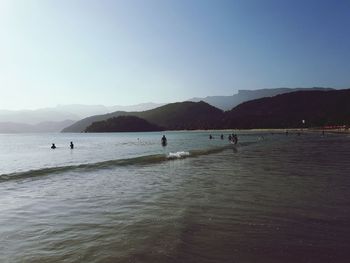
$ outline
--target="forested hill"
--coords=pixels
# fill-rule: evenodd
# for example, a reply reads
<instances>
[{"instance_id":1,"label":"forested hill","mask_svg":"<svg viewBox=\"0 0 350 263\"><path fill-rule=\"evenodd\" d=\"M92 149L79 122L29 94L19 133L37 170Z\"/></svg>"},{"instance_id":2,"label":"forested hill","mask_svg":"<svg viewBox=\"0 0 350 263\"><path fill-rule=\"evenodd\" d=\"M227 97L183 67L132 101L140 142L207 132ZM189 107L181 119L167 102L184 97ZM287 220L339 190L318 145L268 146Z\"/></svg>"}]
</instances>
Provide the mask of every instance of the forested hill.
<instances>
[{"instance_id":1,"label":"forested hill","mask_svg":"<svg viewBox=\"0 0 350 263\"><path fill-rule=\"evenodd\" d=\"M143 119L151 123L162 127L169 130L194 129L204 129L219 128L221 122L224 116L224 112L204 102L179 102L165 105L151 110L140 112L120 112L120 111L108 114L94 116L83 119L64 129L63 132L84 132L88 126L95 122L106 120L110 118L121 116L135 116Z\"/></svg>"},{"instance_id":2,"label":"forested hill","mask_svg":"<svg viewBox=\"0 0 350 263\"><path fill-rule=\"evenodd\" d=\"M188 100L196 102L203 100L202 101L209 103L209 104L225 111L230 110L235 107L244 102L262 98L267 97L271 97L282 94L294 92L299 91L314 91L318 90L320 91L335 90L331 88L316 87L311 88L281 88L269 89L247 90L239 90L238 93L231 96L210 96L203 98L193 98Z\"/></svg>"},{"instance_id":3,"label":"forested hill","mask_svg":"<svg viewBox=\"0 0 350 263\"><path fill-rule=\"evenodd\" d=\"M141 132L156 131L160 131L164 129L156 125L152 124L145 120L135 116L120 116L118 117L114 117L103 121L95 122L86 128L85 132Z\"/></svg>"},{"instance_id":4,"label":"forested hill","mask_svg":"<svg viewBox=\"0 0 350 263\"><path fill-rule=\"evenodd\" d=\"M278 128L301 127L317 127L329 125L350 125L350 89L346 90L316 91L301 91L279 95L273 97L254 100L243 103L239 105L230 111L226 112L223 127L228 128ZM301 122L305 119L305 125Z\"/></svg>"}]
</instances>

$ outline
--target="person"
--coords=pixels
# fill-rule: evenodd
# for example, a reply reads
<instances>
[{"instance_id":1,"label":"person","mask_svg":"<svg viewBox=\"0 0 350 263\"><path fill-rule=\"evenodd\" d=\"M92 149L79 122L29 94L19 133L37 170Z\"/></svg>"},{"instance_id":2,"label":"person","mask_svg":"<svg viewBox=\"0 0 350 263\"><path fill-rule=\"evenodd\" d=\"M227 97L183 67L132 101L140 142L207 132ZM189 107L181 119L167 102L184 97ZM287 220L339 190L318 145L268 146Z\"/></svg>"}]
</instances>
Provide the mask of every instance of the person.
<instances>
[{"instance_id":1,"label":"person","mask_svg":"<svg viewBox=\"0 0 350 263\"><path fill-rule=\"evenodd\" d=\"M52 143L51 149L56 149L56 147L54 143Z\"/></svg>"},{"instance_id":2,"label":"person","mask_svg":"<svg viewBox=\"0 0 350 263\"><path fill-rule=\"evenodd\" d=\"M162 146L166 146L167 144L167 139L164 134L162 138L161 137L161 142Z\"/></svg>"},{"instance_id":3,"label":"person","mask_svg":"<svg viewBox=\"0 0 350 263\"><path fill-rule=\"evenodd\" d=\"M74 145L72 141L70 143L70 148L73 149L74 147Z\"/></svg>"},{"instance_id":4,"label":"person","mask_svg":"<svg viewBox=\"0 0 350 263\"><path fill-rule=\"evenodd\" d=\"M233 135L229 134L228 139L230 141L232 141L232 136Z\"/></svg>"},{"instance_id":5,"label":"person","mask_svg":"<svg viewBox=\"0 0 350 263\"><path fill-rule=\"evenodd\" d=\"M237 144L238 140L238 138L236 134L233 134L233 143L236 144Z\"/></svg>"},{"instance_id":6,"label":"person","mask_svg":"<svg viewBox=\"0 0 350 263\"><path fill-rule=\"evenodd\" d=\"M221 141L222 140L224 139L224 135L222 133L220 137L221 137Z\"/></svg>"},{"instance_id":7,"label":"person","mask_svg":"<svg viewBox=\"0 0 350 263\"><path fill-rule=\"evenodd\" d=\"M210 133L209 138L210 140L214 138L213 137Z\"/></svg>"}]
</instances>

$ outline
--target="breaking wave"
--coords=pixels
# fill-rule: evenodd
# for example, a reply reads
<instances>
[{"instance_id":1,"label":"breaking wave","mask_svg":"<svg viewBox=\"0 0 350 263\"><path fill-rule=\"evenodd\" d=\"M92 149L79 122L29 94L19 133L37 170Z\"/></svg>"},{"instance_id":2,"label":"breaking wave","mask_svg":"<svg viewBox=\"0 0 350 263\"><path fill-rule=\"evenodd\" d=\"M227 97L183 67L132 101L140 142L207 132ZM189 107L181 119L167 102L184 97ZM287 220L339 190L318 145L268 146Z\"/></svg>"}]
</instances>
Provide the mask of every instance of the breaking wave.
<instances>
[{"instance_id":1,"label":"breaking wave","mask_svg":"<svg viewBox=\"0 0 350 263\"><path fill-rule=\"evenodd\" d=\"M218 147L204 150L182 151L175 152L171 152L167 154L158 154L142 156L132 158L111 160L99 162L56 167L51 167L27 171L4 174L0 174L0 182L11 180L22 179L47 175L67 172L74 171L87 171L110 168L119 166L136 165L143 165L157 163L179 159L195 157L217 153L229 148L232 148L232 146L225 146L223 147Z\"/></svg>"}]
</instances>

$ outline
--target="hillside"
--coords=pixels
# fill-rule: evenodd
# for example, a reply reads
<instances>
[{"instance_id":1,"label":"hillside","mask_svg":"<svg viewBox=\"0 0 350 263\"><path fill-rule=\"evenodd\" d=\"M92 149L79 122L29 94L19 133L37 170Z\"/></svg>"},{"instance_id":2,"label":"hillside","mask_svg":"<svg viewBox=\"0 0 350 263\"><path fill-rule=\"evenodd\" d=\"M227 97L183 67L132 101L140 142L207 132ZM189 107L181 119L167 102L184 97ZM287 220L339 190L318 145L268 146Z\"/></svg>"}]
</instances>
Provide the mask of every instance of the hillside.
<instances>
[{"instance_id":1,"label":"hillside","mask_svg":"<svg viewBox=\"0 0 350 263\"><path fill-rule=\"evenodd\" d=\"M93 123L85 129L85 132L141 132L156 131L160 131L164 129L156 125L152 124L145 120L135 116L120 116L116 117L110 118L106 120Z\"/></svg>"},{"instance_id":2,"label":"hillside","mask_svg":"<svg viewBox=\"0 0 350 263\"><path fill-rule=\"evenodd\" d=\"M186 129L190 130L197 129L205 129L220 128L218 123L223 117L223 112L220 110L202 101L197 103L193 102L184 102L172 103L149 111L139 112L136 116L147 120L151 122L161 126L169 130L179 130Z\"/></svg>"},{"instance_id":3,"label":"hillside","mask_svg":"<svg viewBox=\"0 0 350 263\"><path fill-rule=\"evenodd\" d=\"M230 111L226 112L223 127L228 128L271 128L308 127L316 127L328 125L337 125L350 124L350 89L346 90L316 91L301 91L279 95L269 98L265 98L249 101L241 104ZM302 120L305 120L305 125L302 124Z\"/></svg>"},{"instance_id":4,"label":"hillside","mask_svg":"<svg viewBox=\"0 0 350 263\"><path fill-rule=\"evenodd\" d=\"M120 116L130 115L132 115L127 112L119 111L115 112L101 115L96 115L88 117L76 122L69 126L63 129L62 132L84 132L86 128L95 122L107 120L107 119Z\"/></svg>"},{"instance_id":5,"label":"hillside","mask_svg":"<svg viewBox=\"0 0 350 263\"><path fill-rule=\"evenodd\" d=\"M193 98L188 100L193 102L203 101L213 106L223 110L230 110L240 104L244 102L256 99L275 96L281 94L289 93L297 91L313 91L318 90L322 91L333 90L330 88L315 87L313 88L283 88L269 89L247 90L239 90L238 93L231 96L210 96L203 98Z\"/></svg>"},{"instance_id":6,"label":"hillside","mask_svg":"<svg viewBox=\"0 0 350 263\"><path fill-rule=\"evenodd\" d=\"M121 116L135 116L162 127L169 130L194 129L200 129L219 128L219 123L222 119L224 115L222 111L204 102L179 102L165 105L151 110L140 112L115 112L108 114L94 116L83 119L64 129L63 132L82 132L94 122L106 120L110 118Z\"/></svg>"}]
</instances>

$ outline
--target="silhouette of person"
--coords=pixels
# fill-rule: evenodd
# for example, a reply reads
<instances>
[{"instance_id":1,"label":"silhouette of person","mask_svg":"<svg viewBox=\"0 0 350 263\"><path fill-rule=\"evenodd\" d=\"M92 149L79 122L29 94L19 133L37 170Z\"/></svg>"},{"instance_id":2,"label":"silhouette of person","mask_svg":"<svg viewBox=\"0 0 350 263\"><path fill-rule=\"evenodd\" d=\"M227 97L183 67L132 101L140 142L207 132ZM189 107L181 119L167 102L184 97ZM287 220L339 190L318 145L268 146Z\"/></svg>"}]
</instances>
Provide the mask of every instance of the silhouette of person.
<instances>
[{"instance_id":1,"label":"silhouette of person","mask_svg":"<svg viewBox=\"0 0 350 263\"><path fill-rule=\"evenodd\" d=\"M51 149L56 149L56 147L54 143L52 143Z\"/></svg>"},{"instance_id":2,"label":"silhouette of person","mask_svg":"<svg viewBox=\"0 0 350 263\"><path fill-rule=\"evenodd\" d=\"M166 146L167 144L167 139L164 134L162 138L161 137L161 142L162 146Z\"/></svg>"},{"instance_id":3,"label":"silhouette of person","mask_svg":"<svg viewBox=\"0 0 350 263\"><path fill-rule=\"evenodd\" d=\"M238 138L236 134L233 135L233 140L234 144L237 144L238 140Z\"/></svg>"},{"instance_id":4,"label":"silhouette of person","mask_svg":"<svg viewBox=\"0 0 350 263\"><path fill-rule=\"evenodd\" d=\"M220 137L221 137L221 141L222 140L224 139L224 135L222 133Z\"/></svg>"},{"instance_id":5,"label":"silhouette of person","mask_svg":"<svg viewBox=\"0 0 350 263\"><path fill-rule=\"evenodd\" d=\"M70 148L73 149L74 149L74 145L72 141L70 143Z\"/></svg>"},{"instance_id":6,"label":"silhouette of person","mask_svg":"<svg viewBox=\"0 0 350 263\"><path fill-rule=\"evenodd\" d=\"M209 139L213 139L213 136L211 135L209 135Z\"/></svg>"}]
</instances>

